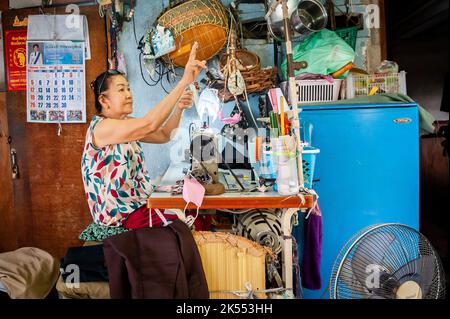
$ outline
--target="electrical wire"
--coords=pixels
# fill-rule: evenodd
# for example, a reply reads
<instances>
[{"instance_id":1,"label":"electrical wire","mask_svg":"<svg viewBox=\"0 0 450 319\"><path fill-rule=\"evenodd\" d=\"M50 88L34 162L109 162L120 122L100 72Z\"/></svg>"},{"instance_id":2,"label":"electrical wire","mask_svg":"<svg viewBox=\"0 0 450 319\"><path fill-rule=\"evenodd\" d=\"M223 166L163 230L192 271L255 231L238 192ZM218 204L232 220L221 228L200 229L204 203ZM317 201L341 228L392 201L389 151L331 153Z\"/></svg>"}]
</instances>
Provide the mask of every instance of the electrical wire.
<instances>
[{"instance_id":1,"label":"electrical wire","mask_svg":"<svg viewBox=\"0 0 450 319\"><path fill-rule=\"evenodd\" d=\"M143 80L148 86L153 87L157 85L160 79L156 80L155 81L149 73L149 76L150 78L153 83L149 83L145 77L143 72L142 63L142 57L143 53L141 52L140 51L139 58L140 72Z\"/></svg>"},{"instance_id":2,"label":"electrical wire","mask_svg":"<svg viewBox=\"0 0 450 319\"><path fill-rule=\"evenodd\" d=\"M138 46L139 42L137 38L136 31L135 18L135 14L133 14L132 19L133 30L135 41Z\"/></svg>"},{"instance_id":3,"label":"electrical wire","mask_svg":"<svg viewBox=\"0 0 450 319\"><path fill-rule=\"evenodd\" d=\"M141 76L144 81L147 85L151 87L155 87L156 85L160 84L162 88L166 94L169 94L169 92L165 87L163 83L164 77L165 75L167 78L167 80L170 84L170 77L169 77L172 71L163 64L165 63L158 59L155 60L155 72L157 76L157 78L153 78L149 73L148 76L149 77L151 82L150 82L146 79L144 74L142 65L143 63L143 56L144 54L142 50L139 54L139 63Z\"/></svg>"}]
</instances>

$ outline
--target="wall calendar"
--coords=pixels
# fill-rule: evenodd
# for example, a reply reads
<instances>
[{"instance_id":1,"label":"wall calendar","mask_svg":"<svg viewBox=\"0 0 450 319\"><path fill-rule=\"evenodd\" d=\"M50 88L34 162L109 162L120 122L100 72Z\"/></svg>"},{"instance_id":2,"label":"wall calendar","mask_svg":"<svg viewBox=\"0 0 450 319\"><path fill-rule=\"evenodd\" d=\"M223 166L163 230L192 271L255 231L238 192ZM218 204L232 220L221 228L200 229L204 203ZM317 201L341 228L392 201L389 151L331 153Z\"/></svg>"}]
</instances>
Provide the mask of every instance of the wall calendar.
<instances>
[{"instance_id":1,"label":"wall calendar","mask_svg":"<svg viewBox=\"0 0 450 319\"><path fill-rule=\"evenodd\" d=\"M85 65L84 42L78 41L27 41L27 122L50 123L86 123L85 77Z\"/></svg>"}]
</instances>

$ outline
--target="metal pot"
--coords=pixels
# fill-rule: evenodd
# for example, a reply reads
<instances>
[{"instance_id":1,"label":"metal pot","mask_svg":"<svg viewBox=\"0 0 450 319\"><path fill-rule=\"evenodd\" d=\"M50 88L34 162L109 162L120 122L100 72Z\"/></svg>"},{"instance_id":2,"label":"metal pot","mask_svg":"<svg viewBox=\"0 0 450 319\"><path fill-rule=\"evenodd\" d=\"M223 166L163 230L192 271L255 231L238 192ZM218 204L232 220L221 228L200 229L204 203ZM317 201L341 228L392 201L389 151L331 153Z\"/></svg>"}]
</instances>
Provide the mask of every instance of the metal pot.
<instances>
[{"instance_id":1,"label":"metal pot","mask_svg":"<svg viewBox=\"0 0 450 319\"><path fill-rule=\"evenodd\" d=\"M328 17L326 9L321 3L316 0L287 0L288 10L288 14L290 18L291 34L292 41L301 37L320 30L326 26ZM267 22L269 31L276 40L281 42L285 41L282 5L280 3L269 17ZM271 0L265 0L269 9L273 1Z\"/></svg>"},{"instance_id":2,"label":"metal pot","mask_svg":"<svg viewBox=\"0 0 450 319\"><path fill-rule=\"evenodd\" d=\"M282 5L280 3L269 17L267 22L269 31L276 40L282 42L285 40L284 33L284 27ZM287 4L288 6L288 12L289 18L296 9L298 4L299 4L300 0L288 0ZM298 38L300 36L291 26L291 35L292 39ZM273 0L266 0L267 6L270 9Z\"/></svg>"},{"instance_id":3,"label":"metal pot","mask_svg":"<svg viewBox=\"0 0 450 319\"><path fill-rule=\"evenodd\" d=\"M327 26L328 18L327 10L321 3L316 0L303 0L298 4L297 8L290 17L290 23L296 32L303 35L307 35L313 32L316 32L321 30Z\"/></svg>"}]
</instances>

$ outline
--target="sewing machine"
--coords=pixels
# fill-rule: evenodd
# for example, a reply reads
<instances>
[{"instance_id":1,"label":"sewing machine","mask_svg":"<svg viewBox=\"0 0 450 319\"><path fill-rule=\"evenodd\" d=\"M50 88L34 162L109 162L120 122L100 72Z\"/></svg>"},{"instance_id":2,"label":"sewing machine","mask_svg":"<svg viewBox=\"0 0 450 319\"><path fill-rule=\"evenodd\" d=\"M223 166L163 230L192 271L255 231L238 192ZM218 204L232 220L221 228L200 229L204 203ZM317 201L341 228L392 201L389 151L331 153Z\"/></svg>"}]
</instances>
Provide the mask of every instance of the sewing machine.
<instances>
[{"instance_id":1,"label":"sewing machine","mask_svg":"<svg viewBox=\"0 0 450 319\"><path fill-rule=\"evenodd\" d=\"M241 153L241 160L244 161L244 150L230 149L225 146L233 146L229 143L224 142L220 134L216 134L211 130L207 128L203 128L192 132L189 154L190 162L190 171L197 177L204 179L208 179L207 175L211 176L214 183L222 183L225 187L226 191L236 192L237 191L247 191L254 190L257 184L255 173L252 169L249 163L247 163L248 168L244 169L240 168L235 169L236 153ZM232 156L231 157L221 153L225 153L228 151ZM229 159L233 162L228 163ZM242 148L248 145L242 145ZM222 152L220 150L223 145ZM187 173L187 168L184 173Z\"/></svg>"},{"instance_id":2,"label":"sewing machine","mask_svg":"<svg viewBox=\"0 0 450 319\"><path fill-rule=\"evenodd\" d=\"M201 171L207 174L212 178L214 183L217 183L219 180L218 168L218 164L220 160L218 149L218 138L216 134L210 130L206 128L202 128L193 132L191 141L190 146L190 150L191 172L197 172Z\"/></svg>"}]
</instances>

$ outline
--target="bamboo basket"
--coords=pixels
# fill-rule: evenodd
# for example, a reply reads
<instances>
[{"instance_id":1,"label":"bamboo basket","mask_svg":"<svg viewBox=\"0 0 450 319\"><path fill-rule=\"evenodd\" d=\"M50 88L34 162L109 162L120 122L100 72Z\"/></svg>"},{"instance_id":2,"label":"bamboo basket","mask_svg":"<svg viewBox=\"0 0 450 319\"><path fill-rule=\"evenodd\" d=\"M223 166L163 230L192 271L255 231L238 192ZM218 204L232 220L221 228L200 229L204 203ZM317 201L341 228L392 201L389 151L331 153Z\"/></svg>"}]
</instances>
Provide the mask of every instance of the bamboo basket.
<instances>
[{"instance_id":1,"label":"bamboo basket","mask_svg":"<svg viewBox=\"0 0 450 319\"><path fill-rule=\"evenodd\" d=\"M251 93L260 92L273 87L276 81L276 69L272 68L262 69L245 72L242 74L244 78L246 86L247 93Z\"/></svg>"},{"instance_id":2,"label":"bamboo basket","mask_svg":"<svg viewBox=\"0 0 450 319\"><path fill-rule=\"evenodd\" d=\"M260 245L246 238L222 232L192 232L198 247L206 277L210 293L210 299L241 299L238 295L231 293L231 291L245 291L245 284L250 283L253 291L262 290L266 290L266 276L265 257L267 253L271 253L269 248ZM267 298L266 293L254 293L257 298Z\"/></svg>"},{"instance_id":3,"label":"bamboo basket","mask_svg":"<svg viewBox=\"0 0 450 319\"><path fill-rule=\"evenodd\" d=\"M169 54L170 61L177 66L184 67L188 60L190 51L193 43L197 41L199 45L197 55L197 60L207 60L216 55L225 45L227 41L228 29L228 18L225 7L219 0L190 0L169 9L158 18L157 23L172 30L175 39L176 51Z\"/></svg>"},{"instance_id":4,"label":"bamboo basket","mask_svg":"<svg viewBox=\"0 0 450 319\"><path fill-rule=\"evenodd\" d=\"M250 51L237 49L236 51L235 49L235 56L238 63L237 64L238 69L242 72L250 71L258 69L260 69L260 59L258 55ZM223 54L220 59L221 68L223 69L227 63L228 58L229 54Z\"/></svg>"},{"instance_id":5,"label":"bamboo basket","mask_svg":"<svg viewBox=\"0 0 450 319\"><path fill-rule=\"evenodd\" d=\"M269 68L261 69L260 59L258 55L250 51L239 49L235 51L236 62L237 60L237 66L243 77L245 82L247 93L249 94L263 91L270 88L274 87L276 80L276 68ZM229 55L227 54L223 54L220 59L220 63L222 71L226 66Z\"/></svg>"}]
</instances>

